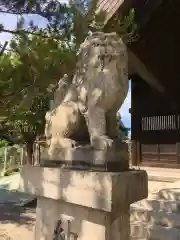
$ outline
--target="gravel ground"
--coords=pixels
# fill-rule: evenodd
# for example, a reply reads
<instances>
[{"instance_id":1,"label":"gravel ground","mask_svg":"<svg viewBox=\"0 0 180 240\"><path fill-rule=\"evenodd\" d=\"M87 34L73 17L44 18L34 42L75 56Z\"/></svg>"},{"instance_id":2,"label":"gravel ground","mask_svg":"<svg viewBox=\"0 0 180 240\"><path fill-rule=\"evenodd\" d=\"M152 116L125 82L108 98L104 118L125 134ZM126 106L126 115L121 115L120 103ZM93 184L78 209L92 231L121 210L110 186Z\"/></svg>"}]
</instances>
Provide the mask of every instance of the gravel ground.
<instances>
[{"instance_id":1,"label":"gravel ground","mask_svg":"<svg viewBox=\"0 0 180 240\"><path fill-rule=\"evenodd\" d=\"M24 240L22 239L29 240L33 240L35 217L35 209L33 208L26 208L20 207L12 203L0 203L0 240Z\"/></svg>"}]
</instances>

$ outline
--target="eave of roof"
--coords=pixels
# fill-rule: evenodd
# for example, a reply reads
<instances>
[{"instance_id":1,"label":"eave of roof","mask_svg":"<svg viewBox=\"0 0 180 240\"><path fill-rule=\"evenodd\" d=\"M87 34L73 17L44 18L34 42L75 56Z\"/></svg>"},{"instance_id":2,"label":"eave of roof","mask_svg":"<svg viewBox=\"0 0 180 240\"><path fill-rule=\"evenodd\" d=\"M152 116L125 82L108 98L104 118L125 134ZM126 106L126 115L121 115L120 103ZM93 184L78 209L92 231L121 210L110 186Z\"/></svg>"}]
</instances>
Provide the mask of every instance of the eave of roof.
<instances>
[{"instance_id":1,"label":"eave of roof","mask_svg":"<svg viewBox=\"0 0 180 240\"><path fill-rule=\"evenodd\" d=\"M104 24L106 24L117 11L122 4L123 4L124 0L98 0L97 4L97 8L96 12L97 14L101 12L101 11L106 12L106 16Z\"/></svg>"},{"instance_id":2,"label":"eave of roof","mask_svg":"<svg viewBox=\"0 0 180 240\"><path fill-rule=\"evenodd\" d=\"M148 0L98 0L97 3L97 8L96 13L100 13L102 11L106 13L106 15L104 25L106 25L108 21L109 21L122 5L127 5L126 8L126 10L133 8L135 9L138 25L142 25L141 26L148 22L153 12L157 9L160 4L162 4L162 0L155 0L157 1L152 0L146 1Z\"/></svg>"}]
</instances>

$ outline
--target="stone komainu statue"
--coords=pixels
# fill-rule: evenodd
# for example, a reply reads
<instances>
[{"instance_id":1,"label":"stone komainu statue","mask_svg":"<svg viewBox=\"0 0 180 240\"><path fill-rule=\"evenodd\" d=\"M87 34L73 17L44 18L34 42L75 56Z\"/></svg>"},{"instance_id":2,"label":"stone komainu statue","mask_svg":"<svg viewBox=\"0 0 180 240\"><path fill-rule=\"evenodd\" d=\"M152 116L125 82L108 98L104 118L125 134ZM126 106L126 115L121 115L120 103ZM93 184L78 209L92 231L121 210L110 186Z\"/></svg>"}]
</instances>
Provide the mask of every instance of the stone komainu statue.
<instances>
[{"instance_id":1,"label":"stone komainu statue","mask_svg":"<svg viewBox=\"0 0 180 240\"><path fill-rule=\"evenodd\" d=\"M117 132L116 125L117 121L116 114L123 103L126 97L128 90L128 61L127 50L125 45L116 33L108 33L96 32L86 38L80 47L76 71L73 80L71 81L65 76L60 80L58 89L56 90L54 100L54 108L46 114L46 123L45 134L49 144L49 155L54 154L54 151L61 148L71 148L80 145L91 144L92 147L96 149L106 149L112 146L113 142L116 137Z\"/></svg>"}]
</instances>

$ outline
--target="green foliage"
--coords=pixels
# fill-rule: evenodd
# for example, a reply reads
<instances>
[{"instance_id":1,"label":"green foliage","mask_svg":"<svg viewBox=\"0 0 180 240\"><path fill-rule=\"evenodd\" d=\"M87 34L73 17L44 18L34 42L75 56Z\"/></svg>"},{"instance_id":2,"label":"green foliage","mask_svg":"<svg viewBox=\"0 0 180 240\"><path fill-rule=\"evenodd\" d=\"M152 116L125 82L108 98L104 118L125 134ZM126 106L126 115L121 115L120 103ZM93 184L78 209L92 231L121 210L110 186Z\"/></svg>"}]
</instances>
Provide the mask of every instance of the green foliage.
<instances>
[{"instance_id":1,"label":"green foliage","mask_svg":"<svg viewBox=\"0 0 180 240\"><path fill-rule=\"evenodd\" d=\"M17 132L22 134L23 139L21 140L25 141L29 141L28 140L36 137L36 135L42 134L44 129L45 120L44 119L45 114L47 111L49 106L48 105L49 100L47 96L43 95L39 95L35 96L30 97L32 98L31 102L28 102L28 106L23 102L23 106L22 104L18 105L18 104L11 108L10 111L12 112L8 112L8 116L4 124L10 128L8 129L13 129ZM31 105L29 108L27 107Z\"/></svg>"},{"instance_id":2,"label":"green foliage","mask_svg":"<svg viewBox=\"0 0 180 240\"><path fill-rule=\"evenodd\" d=\"M42 36L23 33L14 37L10 43L11 52L7 52L0 56L0 115L4 117L3 122L1 124L2 132L6 132L6 136L12 139L16 142L20 143L24 142L32 145L37 135L43 134L45 121L45 114L49 108L49 100L51 96L50 86L55 86L60 78L66 73L68 72L70 76L73 74L76 56L76 51L73 44L69 45L64 41L53 38L54 34L48 29L42 30L34 27L30 30L36 33L42 33L47 37L42 39Z\"/></svg>"},{"instance_id":3,"label":"green foliage","mask_svg":"<svg viewBox=\"0 0 180 240\"><path fill-rule=\"evenodd\" d=\"M137 25L135 21L135 11L134 9L130 9L129 14L123 18L121 22L120 21L118 25L119 27L118 33L121 35L122 35L124 42L131 43L137 40L138 37L137 32Z\"/></svg>"},{"instance_id":4,"label":"green foliage","mask_svg":"<svg viewBox=\"0 0 180 240\"><path fill-rule=\"evenodd\" d=\"M138 30L137 25L135 21L135 11L134 9L130 9L128 14L124 16L120 15L119 12L116 13L109 22L105 28L105 31L110 32L113 30L113 31L118 33L122 38L125 43L131 43L137 40L138 39L137 28Z\"/></svg>"},{"instance_id":5,"label":"green foliage","mask_svg":"<svg viewBox=\"0 0 180 240\"><path fill-rule=\"evenodd\" d=\"M62 10L52 18L50 9L54 9L53 5L48 5L46 10L42 12L38 7L43 7L42 2L38 5L37 1L29 5L29 1L17 5L16 2L11 1L11 11L19 11L32 12L38 10L38 14L48 19L49 23L46 29L40 29L31 22L28 30L29 34L23 29L24 25L24 21L22 17L17 25L17 34L10 43L11 52L3 54L0 58L0 115L5 117L1 126L2 133L6 132L6 137L19 143L26 143L28 153L32 154L32 145L37 135L41 135L44 131L45 115L49 107L50 90L54 87L59 79L67 72L70 77L73 75L76 59L76 52L80 44L84 37L84 32L78 28L79 35L77 34L77 27L83 26L82 16L77 14L77 8L70 6L68 7L64 5L57 11ZM75 14L78 20L81 25L78 25L75 19Z\"/></svg>"},{"instance_id":6,"label":"green foliage","mask_svg":"<svg viewBox=\"0 0 180 240\"><path fill-rule=\"evenodd\" d=\"M5 147L7 147L9 144L10 143L6 140L2 139L0 141L0 148Z\"/></svg>"},{"instance_id":7,"label":"green foliage","mask_svg":"<svg viewBox=\"0 0 180 240\"><path fill-rule=\"evenodd\" d=\"M31 22L28 30L29 34L24 30L24 19L21 17L17 25L17 34L10 43L11 52L3 54L0 58L0 114L7 118L3 121L3 126L11 135L15 136L16 141L32 142L36 136L42 133L44 129L44 116L48 108L49 100L51 92L49 91L66 72L69 76L73 75L76 59L76 52L88 31L88 25L92 20L92 15L96 8L91 8L91 12L87 12L88 6L86 1L81 1L78 6L76 1L67 6L54 1L49 1L44 9L45 1L14 1L0 2L8 9L13 12L36 13L44 17L49 21L46 29L40 29ZM4 30L2 25L1 30Z\"/></svg>"},{"instance_id":8,"label":"green foliage","mask_svg":"<svg viewBox=\"0 0 180 240\"><path fill-rule=\"evenodd\" d=\"M47 29L43 30L36 30L36 33L40 31L50 37L43 39L39 36L35 35L30 35L22 34L17 36L11 41L10 45L12 52L3 54L0 58L0 73L2 77L0 81L0 95L1 103L8 104L18 102L22 100L21 106L26 103L32 102L32 96L40 95L45 92L50 84L56 84L59 78L63 76L67 72L71 75L74 69L73 63L75 63L76 53L74 48L72 45L68 46L65 42L51 38L51 33Z\"/></svg>"},{"instance_id":9,"label":"green foliage","mask_svg":"<svg viewBox=\"0 0 180 240\"><path fill-rule=\"evenodd\" d=\"M118 137L122 139L126 139L128 137L129 131L130 129L126 127L125 126L121 119L121 117L118 111L117 116L117 127Z\"/></svg>"}]
</instances>

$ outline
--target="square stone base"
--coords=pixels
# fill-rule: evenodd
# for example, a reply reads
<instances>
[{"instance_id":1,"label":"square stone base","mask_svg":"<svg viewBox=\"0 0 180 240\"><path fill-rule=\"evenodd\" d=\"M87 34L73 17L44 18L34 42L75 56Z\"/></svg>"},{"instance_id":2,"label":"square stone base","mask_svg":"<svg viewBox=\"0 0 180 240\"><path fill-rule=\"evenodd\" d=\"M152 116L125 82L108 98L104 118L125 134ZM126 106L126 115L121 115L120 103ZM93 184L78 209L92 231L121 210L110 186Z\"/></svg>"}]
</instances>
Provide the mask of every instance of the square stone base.
<instances>
[{"instance_id":1,"label":"square stone base","mask_svg":"<svg viewBox=\"0 0 180 240\"><path fill-rule=\"evenodd\" d=\"M31 167L30 166L21 168L21 174L20 191L32 194L38 197L36 226L35 229L35 240L76 240L129 240L130 236L130 228L129 223L130 219L129 214L130 204L147 197L148 193L147 180L147 175L145 171L130 171L118 173L98 172L81 171L67 170L55 168ZM61 221L60 230L62 231L61 235L65 234L66 238L53 238L53 236L59 221Z\"/></svg>"},{"instance_id":2,"label":"square stone base","mask_svg":"<svg viewBox=\"0 0 180 240\"><path fill-rule=\"evenodd\" d=\"M98 171L121 172L129 170L129 160L128 147L127 143L120 141L115 141L115 142L112 148L107 150L101 150L93 149L92 146L88 145L81 146L73 148L61 149L55 149L55 151L48 156L48 149L41 153L40 164L42 166L50 167L57 166L55 167L62 166L65 168L81 169L88 170Z\"/></svg>"},{"instance_id":3,"label":"square stone base","mask_svg":"<svg viewBox=\"0 0 180 240\"><path fill-rule=\"evenodd\" d=\"M121 214L121 217L117 218L112 226L111 215L109 212L101 211L68 203L62 201L58 201L41 197L38 199L38 203L36 211L37 215L36 223L35 236L35 240L53 240L54 230L59 220L63 221L62 222L61 227L63 230L62 236L65 232L66 239L73 240L121 240L128 240L130 233L129 212L129 208Z\"/></svg>"},{"instance_id":4,"label":"square stone base","mask_svg":"<svg viewBox=\"0 0 180 240\"><path fill-rule=\"evenodd\" d=\"M53 232L58 221L59 220L63 221L61 227L63 228L66 235L70 235L71 239L92 240L105 240L106 235L107 231L106 229L110 224L110 220L107 212L102 211L102 212L84 207L67 203L62 202L58 202L54 200L45 198L41 198L38 200L37 213L38 218L36 224L35 239L37 240L41 239L46 240L44 239L51 240L52 238Z\"/></svg>"}]
</instances>

